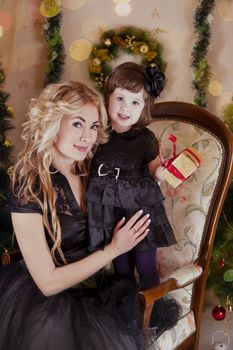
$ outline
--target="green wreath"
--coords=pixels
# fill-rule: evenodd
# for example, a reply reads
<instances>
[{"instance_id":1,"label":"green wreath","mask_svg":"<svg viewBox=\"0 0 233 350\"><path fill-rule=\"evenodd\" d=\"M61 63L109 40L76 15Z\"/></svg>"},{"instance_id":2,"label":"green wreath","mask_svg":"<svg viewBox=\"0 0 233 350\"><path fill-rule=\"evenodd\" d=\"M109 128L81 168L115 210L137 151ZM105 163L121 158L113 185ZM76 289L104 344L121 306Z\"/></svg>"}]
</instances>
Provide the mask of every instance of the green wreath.
<instances>
[{"instance_id":1,"label":"green wreath","mask_svg":"<svg viewBox=\"0 0 233 350\"><path fill-rule=\"evenodd\" d=\"M99 43L94 45L90 54L89 72L91 80L93 80L96 87L102 93L103 91L104 83L107 76L112 71L111 62L118 57L120 52L135 55L141 55L142 59L141 64L154 66L157 65L161 71L165 72L167 63L161 57L163 49L162 45L154 38L153 34L138 28L130 26L131 27L123 27L117 30L109 30L102 33ZM158 30L154 31L158 33Z\"/></svg>"}]
</instances>

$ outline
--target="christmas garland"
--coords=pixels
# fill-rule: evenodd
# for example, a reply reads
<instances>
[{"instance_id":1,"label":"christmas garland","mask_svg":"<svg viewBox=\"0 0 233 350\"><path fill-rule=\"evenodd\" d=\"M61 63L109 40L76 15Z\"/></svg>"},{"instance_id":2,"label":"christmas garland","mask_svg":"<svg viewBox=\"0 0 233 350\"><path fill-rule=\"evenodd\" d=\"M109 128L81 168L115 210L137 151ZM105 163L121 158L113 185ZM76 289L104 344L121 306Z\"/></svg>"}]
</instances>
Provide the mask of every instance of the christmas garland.
<instances>
[{"instance_id":1,"label":"christmas garland","mask_svg":"<svg viewBox=\"0 0 233 350\"><path fill-rule=\"evenodd\" d=\"M211 75L210 66L206 57L208 49L211 34L210 29L210 23L213 17L212 14L215 4L215 0L201 0L196 10L194 18L194 22L195 32L197 35L197 39L194 45L191 56L192 56L191 66L193 67L194 73L194 77L192 82L192 86L195 91L195 94L193 102L197 105L203 107L207 107L207 89L210 79Z\"/></svg>"},{"instance_id":2,"label":"christmas garland","mask_svg":"<svg viewBox=\"0 0 233 350\"><path fill-rule=\"evenodd\" d=\"M51 83L55 83L59 81L64 70L65 60L65 53L64 47L63 40L60 34L60 30L62 17L61 11L60 13L53 17L45 18L44 27L44 36L47 42L49 50L48 57L47 55L48 61L48 66L46 71L45 84L46 85Z\"/></svg>"},{"instance_id":3,"label":"christmas garland","mask_svg":"<svg viewBox=\"0 0 233 350\"><path fill-rule=\"evenodd\" d=\"M89 71L90 77L94 82L97 88L101 92L103 92L103 88L104 82L108 74L112 72L111 62L118 57L119 53L121 52L133 55L141 55L142 57L141 64L154 66L156 65L164 72L167 64L163 60L161 56L163 50L162 46L155 38L153 34L135 27L130 26L128 27L123 27L117 30L110 30L103 32L100 38L100 42L94 45L91 52L90 57ZM157 33L158 29L154 32Z\"/></svg>"},{"instance_id":4,"label":"christmas garland","mask_svg":"<svg viewBox=\"0 0 233 350\"><path fill-rule=\"evenodd\" d=\"M9 155L12 147L12 144L10 140L6 138L6 137L5 133L9 130L13 128L11 121L11 120L13 116L12 110L7 106L7 101L9 98L9 94L1 90L0 91L0 172L7 169L10 164L10 159ZM5 74L1 64L0 62L0 89L1 87L5 81Z\"/></svg>"},{"instance_id":5,"label":"christmas garland","mask_svg":"<svg viewBox=\"0 0 233 350\"><path fill-rule=\"evenodd\" d=\"M0 202L1 206L5 198L5 193L8 188L9 184L9 177L7 172L10 165L12 164L11 153L13 146L12 142L6 137L6 132L13 128L12 121L13 113L10 107L7 106L7 102L9 98L9 94L2 90L2 86L5 81L5 73L0 62ZM5 246L10 246L12 230L10 216L11 215L4 212L0 212L0 224L1 228L0 247L0 256L3 251Z\"/></svg>"}]
</instances>

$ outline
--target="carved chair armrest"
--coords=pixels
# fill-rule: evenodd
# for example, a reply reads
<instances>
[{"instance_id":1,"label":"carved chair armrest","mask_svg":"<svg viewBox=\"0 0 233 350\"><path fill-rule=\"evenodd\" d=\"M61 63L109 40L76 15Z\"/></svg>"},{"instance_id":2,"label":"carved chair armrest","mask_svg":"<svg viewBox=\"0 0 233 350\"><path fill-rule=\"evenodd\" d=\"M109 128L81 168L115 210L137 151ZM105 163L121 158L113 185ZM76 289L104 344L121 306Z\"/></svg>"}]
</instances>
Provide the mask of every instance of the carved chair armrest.
<instances>
[{"instance_id":1,"label":"carved chair armrest","mask_svg":"<svg viewBox=\"0 0 233 350\"><path fill-rule=\"evenodd\" d=\"M165 281L156 286L139 292L138 295L140 305L143 312L143 324L145 328L149 328L150 319L153 306L155 301L163 297L169 292L177 289L182 288L192 283L201 276L202 272L202 268L196 264L190 264L181 268L177 268L169 277L168 280Z\"/></svg>"}]
</instances>

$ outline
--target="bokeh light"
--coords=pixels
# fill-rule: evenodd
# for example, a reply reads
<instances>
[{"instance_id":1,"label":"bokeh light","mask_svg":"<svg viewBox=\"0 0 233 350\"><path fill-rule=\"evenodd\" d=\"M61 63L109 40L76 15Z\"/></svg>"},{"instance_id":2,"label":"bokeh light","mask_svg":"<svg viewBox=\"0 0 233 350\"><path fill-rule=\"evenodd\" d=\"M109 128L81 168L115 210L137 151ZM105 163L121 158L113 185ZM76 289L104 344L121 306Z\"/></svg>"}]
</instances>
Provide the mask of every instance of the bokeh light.
<instances>
[{"instance_id":1,"label":"bokeh light","mask_svg":"<svg viewBox=\"0 0 233 350\"><path fill-rule=\"evenodd\" d=\"M45 0L41 3L40 8L40 12L44 17L48 17L48 18L56 16L61 10L61 1L59 0Z\"/></svg>"},{"instance_id":2,"label":"bokeh light","mask_svg":"<svg viewBox=\"0 0 233 350\"><path fill-rule=\"evenodd\" d=\"M220 95L222 91L222 87L221 83L217 80L213 80L209 82L208 89L209 93L213 96L218 96Z\"/></svg>"},{"instance_id":3,"label":"bokeh light","mask_svg":"<svg viewBox=\"0 0 233 350\"><path fill-rule=\"evenodd\" d=\"M62 0L62 6L68 9L74 10L79 8L84 4L86 0Z\"/></svg>"},{"instance_id":4,"label":"bokeh light","mask_svg":"<svg viewBox=\"0 0 233 350\"><path fill-rule=\"evenodd\" d=\"M116 3L117 4L124 3L128 3L132 0L114 0L112 1Z\"/></svg>"},{"instance_id":5,"label":"bokeh light","mask_svg":"<svg viewBox=\"0 0 233 350\"><path fill-rule=\"evenodd\" d=\"M15 51L14 62L14 63L18 68L22 69L26 69L32 67L37 61L37 55L34 46L25 44L25 45L18 46Z\"/></svg>"},{"instance_id":6,"label":"bokeh light","mask_svg":"<svg viewBox=\"0 0 233 350\"><path fill-rule=\"evenodd\" d=\"M11 18L10 13L3 11L1 11L0 14L0 26L2 26L3 30L6 31L8 30L11 24Z\"/></svg>"},{"instance_id":7,"label":"bokeh light","mask_svg":"<svg viewBox=\"0 0 233 350\"><path fill-rule=\"evenodd\" d=\"M222 19L226 21L233 21L233 4L232 0L221 0L217 5L217 12Z\"/></svg>"},{"instance_id":8,"label":"bokeh light","mask_svg":"<svg viewBox=\"0 0 233 350\"><path fill-rule=\"evenodd\" d=\"M84 39L77 39L79 40L75 40L70 46L69 51L71 57L76 61L83 61L88 59L91 51L92 47L91 43L88 40Z\"/></svg>"},{"instance_id":9,"label":"bokeh light","mask_svg":"<svg viewBox=\"0 0 233 350\"><path fill-rule=\"evenodd\" d=\"M120 16L125 16L129 15L129 14L131 11L131 6L127 3L118 3L115 7L115 12Z\"/></svg>"},{"instance_id":10,"label":"bokeh light","mask_svg":"<svg viewBox=\"0 0 233 350\"><path fill-rule=\"evenodd\" d=\"M101 33L100 34L101 29L103 31L106 29L107 25L104 19L100 17L99 17L91 16L93 17L88 17L87 19L83 21L82 28L82 34L90 40L98 40Z\"/></svg>"}]
</instances>

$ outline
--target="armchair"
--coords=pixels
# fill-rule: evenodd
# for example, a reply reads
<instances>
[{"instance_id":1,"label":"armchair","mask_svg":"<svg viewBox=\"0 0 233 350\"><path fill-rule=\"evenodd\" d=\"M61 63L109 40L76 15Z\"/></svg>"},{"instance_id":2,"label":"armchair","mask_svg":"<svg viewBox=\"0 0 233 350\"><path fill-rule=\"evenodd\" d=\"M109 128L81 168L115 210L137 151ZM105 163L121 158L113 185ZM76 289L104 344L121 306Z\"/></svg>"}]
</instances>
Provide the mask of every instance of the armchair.
<instances>
[{"instance_id":1,"label":"armchair","mask_svg":"<svg viewBox=\"0 0 233 350\"><path fill-rule=\"evenodd\" d=\"M149 327L150 315L154 301L164 296L168 293L178 300L182 308L182 314L176 326L172 329L166 331L158 337L157 342L154 346L156 350L158 346L162 350L198 350L200 326L205 292L205 287L214 239L219 218L225 197L233 175L233 139L232 134L221 120L207 111L192 104L180 102L162 102L154 105L152 115L155 120L149 127L156 135L162 146L162 153L164 158L168 158L172 153L172 145L168 138L170 133L177 135L177 154L184 148L193 145L202 155L202 164L192 176L175 189L165 183L161 183L161 189L165 196L165 206L177 239L177 244L171 247L159 248L158 255L158 267L162 284L139 293L139 299L144 311L144 327ZM154 350L152 345L150 350Z\"/></svg>"}]
</instances>

